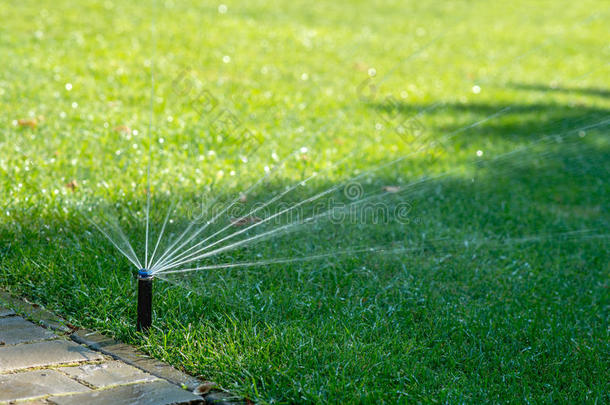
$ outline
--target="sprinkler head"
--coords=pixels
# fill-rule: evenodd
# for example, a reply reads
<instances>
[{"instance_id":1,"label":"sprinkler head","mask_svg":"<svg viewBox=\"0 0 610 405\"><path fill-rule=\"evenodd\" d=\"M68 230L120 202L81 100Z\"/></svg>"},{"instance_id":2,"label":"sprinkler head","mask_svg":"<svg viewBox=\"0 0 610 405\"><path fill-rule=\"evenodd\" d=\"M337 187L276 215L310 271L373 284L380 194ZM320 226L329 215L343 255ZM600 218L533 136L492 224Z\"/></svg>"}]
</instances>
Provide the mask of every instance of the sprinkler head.
<instances>
[{"instance_id":1,"label":"sprinkler head","mask_svg":"<svg viewBox=\"0 0 610 405\"><path fill-rule=\"evenodd\" d=\"M149 270L145 269L138 270L138 291L137 314L137 321L136 325L137 331L145 332L152 326L152 295L153 275Z\"/></svg>"},{"instance_id":2,"label":"sprinkler head","mask_svg":"<svg viewBox=\"0 0 610 405\"><path fill-rule=\"evenodd\" d=\"M138 271L138 278L152 278L152 273L148 270L143 268Z\"/></svg>"}]
</instances>

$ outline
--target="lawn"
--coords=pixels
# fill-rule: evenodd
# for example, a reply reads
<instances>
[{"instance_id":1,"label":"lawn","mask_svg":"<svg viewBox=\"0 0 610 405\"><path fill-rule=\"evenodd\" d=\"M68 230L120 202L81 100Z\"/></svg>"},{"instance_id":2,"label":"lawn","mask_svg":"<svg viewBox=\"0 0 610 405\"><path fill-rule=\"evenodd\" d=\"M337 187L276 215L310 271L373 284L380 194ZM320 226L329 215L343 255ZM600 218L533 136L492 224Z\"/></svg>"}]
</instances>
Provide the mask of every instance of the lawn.
<instances>
[{"instance_id":1,"label":"lawn","mask_svg":"<svg viewBox=\"0 0 610 405\"><path fill-rule=\"evenodd\" d=\"M608 5L598 1L399 1L261 1L218 3L177 0L135 2L56 0L24 0L0 5L0 287L52 309L77 326L97 329L140 347L152 355L257 403L515 403L610 402L609 278L610 175ZM201 266L255 262L251 265L161 275L155 282L154 328L146 335L135 333L136 268L86 218L98 223L103 215L116 219L140 256L144 253L147 173L150 166L152 246L169 208L173 210L161 248L167 248L190 222L218 211L267 174L266 179L219 217L195 242L222 230L243 232L215 247L270 233L196 262ZM315 176L249 218L255 228L229 222L311 176ZM332 191L270 220L270 216L325 190ZM329 210L333 213L291 228L286 225Z\"/></svg>"}]
</instances>

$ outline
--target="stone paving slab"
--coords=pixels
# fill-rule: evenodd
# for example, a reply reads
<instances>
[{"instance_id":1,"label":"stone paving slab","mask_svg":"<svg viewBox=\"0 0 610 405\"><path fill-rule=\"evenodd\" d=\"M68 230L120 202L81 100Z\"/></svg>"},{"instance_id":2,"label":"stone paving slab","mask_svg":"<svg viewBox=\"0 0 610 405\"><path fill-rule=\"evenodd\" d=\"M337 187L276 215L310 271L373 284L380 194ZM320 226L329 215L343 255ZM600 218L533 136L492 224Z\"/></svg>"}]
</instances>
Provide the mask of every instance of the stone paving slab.
<instances>
[{"instance_id":1,"label":"stone paving slab","mask_svg":"<svg viewBox=\"0 0 610 405\"><path fill-rule=\"evenodd\" d=\"M99 333L85 330L78 330L70 336L75 341L88 346L103 353L113 357L145 371L158 377L169 381L181 386L185 386L191 391L195 390L201 383L199 379L184 373L167 364L145 355L131 346L120 343Z\"/></svg>"},{"instance_id":2,"label":"stone paving slab","mask_svg":"<svg viewBox=\"0 0 610 405\"><path fill-rule=\"evenodd\" d=\"M15 312L11 309L4 308L0 308L0 317L4 317L12 315L15 315Z\"/></svg>"},{"instance_id":3,"label":"stone paving slab","mask_svg":"<svg viewBox=\"0 0 610 405\"><path fill-rule=\"evenodd\" d=\"M11 374L0 375L0 401L28 400L53 394L62 394L79 393L89 391L89 388L53 370L36 370L27 372Z\"/></svg>"},{"instance_id":4,"label":"stone paving slab","mask_svg":"<svg viewBox=\"0 0 610 405\"><path fill-rule=\"evenodd\" d=\"M10 317L0 318L0 341L7 345L11 345L19 343L39 341L57 337L53 332L36 325L18 316L12 316Z\"/></svg>"},{"instance_id":5,"label":"stone paving slab","mask_svg":"<svg viewBox=\"0 0 610 405\"><path fill-rule=\"evenodd\" d=\"M148 356L131 346L123 344L96 332L80 330L38 305L23 301L0 290L0 312L0 322L11 317L16 324L24 322L39 333L38 325L29 323L16 314L22 314L33 322L45 326L42 330L52 334L54 329L53 340L7 345L0 345L0 378L14 378L21 384L26 383L31 372L57 373L78 386L90 390L79 394L43 394L31 401L23 402L21 398L10 398L8 404L17 400L20 405L35 405L107 403L149 405L176 403L184 404L201 403L220 405L246 404L244 400L217 389L210 390L197 378L184 373L169 365ZM4 387L0 386L0 392L4 392ZM38 370L27 370L31 368L41 368Z\"/></svg>"},{"instance_id":6,"label":"stone paving slab","mask_svg":"<svg viewBox=\"0 0 610 405\"><path fill-rule=\"evenodd\" d=\"M71 328L65 325L64 321L51 312L43 308L38 305L27 302L15 297L4 291L0 291L0 302L4 303L11 309L21 313L27 313L29 319L51 329L58 331L67 333L71 332Z\"/></svg>"},{"instance_id":7,"label":"stone paving slab","mask_svg":"<svg viewBox=\"0 0 610 405\"><path fill-rule=\"evenodd\" d=\"M108 404L119 405L129 405L136 404L157 405L201 403L202 399L188 391L182 389L175 385L165 381L157 381L148 383L120 386L120 387L66 396L50 397L47 401L57 405L104 405Z\"/></svg>"},{"instance_id":8,"label":"stone paving slab","mask_svg":"<svg viewBox=\"0 0 610 405\"><path fill-rule=\"evenodd\" d=\"M34 343L0 347L0 373L8 372L21 369L29 368L87 361L103 360L104 358L100 353L92 351L85 347L70 341L62 340L53 340Z\"/></svg>"},{"instance_id":9,"label":"stone paving slab","mask_svg":"<svg viewBox=\"0 0 610 405\"><path fill-rule=\"evenodd\" d=\"M86 364L76 367L65 367L61 369L62 372L79 381L83 381L88 384L96 388L101 388L116 385L121 385L140 382L149 382L159 380L158 378L120 361L110 361L99 364Z\"/></svg>"}]
</instances>

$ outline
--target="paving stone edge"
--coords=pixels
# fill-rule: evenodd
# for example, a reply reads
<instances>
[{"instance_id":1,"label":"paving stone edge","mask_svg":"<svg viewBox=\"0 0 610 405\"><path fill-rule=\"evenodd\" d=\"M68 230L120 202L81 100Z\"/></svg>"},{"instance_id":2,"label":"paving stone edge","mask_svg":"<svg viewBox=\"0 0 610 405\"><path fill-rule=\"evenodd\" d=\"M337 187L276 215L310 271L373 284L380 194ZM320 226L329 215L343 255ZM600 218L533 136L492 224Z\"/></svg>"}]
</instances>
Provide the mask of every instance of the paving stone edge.
<instances>
[{"instance_id":1,"label":"paving stone edge","mask_svg":"<svg viewBox=\"0 0 610 405\"><path fill-rule=\"evenodd\" d=\"M14 296L8 292L0 289L0 303L5 305L16 313L46 328L51 329L69 338L75 342L83 345L149 373L159 378L166 380L187 390L193 392L201 385L203 381L179 370L168 364L155 359L138 350L134 347L117 341L98 332L72 327L62 318L39 305ZM214 390L201 396L204 402L211 405L230 405L247 404L251 402L226 392L218 390Z\"/></svg>"}]
</instances>

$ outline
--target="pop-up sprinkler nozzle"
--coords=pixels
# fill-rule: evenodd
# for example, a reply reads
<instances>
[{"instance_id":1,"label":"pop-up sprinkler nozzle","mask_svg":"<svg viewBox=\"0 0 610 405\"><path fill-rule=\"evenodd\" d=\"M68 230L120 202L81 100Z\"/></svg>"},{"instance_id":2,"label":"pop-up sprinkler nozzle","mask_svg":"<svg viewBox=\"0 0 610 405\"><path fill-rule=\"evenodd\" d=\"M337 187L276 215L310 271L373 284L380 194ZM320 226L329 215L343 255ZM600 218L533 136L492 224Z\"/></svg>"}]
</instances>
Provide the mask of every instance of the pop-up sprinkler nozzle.
<instances>
[{"instance_id":1,"label":"pop-up sprinkler nozzle","mask_svg":"<svg viewBox=\"0 0 610 405\"><path fill-rule=\"evenodd\" d=\"M136 325L137 331L145 332L152 326L152 293L153 277L151 272L145 268L138 271L138 292L137 315L137 321Z\"/></svg>"}]
</instances>

